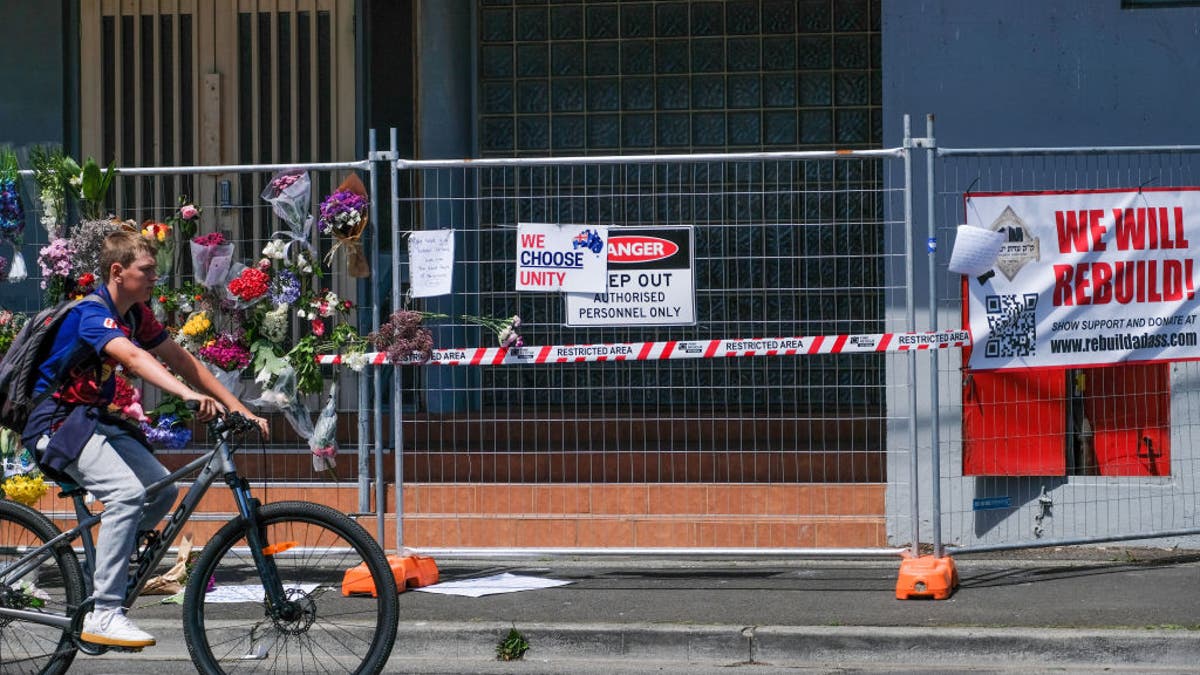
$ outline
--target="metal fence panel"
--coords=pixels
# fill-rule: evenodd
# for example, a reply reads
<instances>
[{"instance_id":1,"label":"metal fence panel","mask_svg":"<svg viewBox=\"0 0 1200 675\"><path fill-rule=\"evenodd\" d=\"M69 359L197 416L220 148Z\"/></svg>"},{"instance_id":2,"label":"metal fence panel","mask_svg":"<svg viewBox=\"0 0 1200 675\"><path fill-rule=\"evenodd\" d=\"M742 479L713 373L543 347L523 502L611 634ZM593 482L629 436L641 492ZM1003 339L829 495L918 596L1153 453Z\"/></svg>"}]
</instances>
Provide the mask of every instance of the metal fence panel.
<instances>
[{"instance_id":1,"label":"metal fence panel","mask_svg":"<svg viewBox=\"0 0 1200 675\"><path fill-rule=\"evenodd\" d=\"M404 367L403 543L419 547L654 547L661 546L790 548L883 547L886 543L885 486L909 478L887 472L888 388L903 390L906 365L900 354L880 352L746 358L617 361L466 368ZM904 289L894 270L904 268L904 253L884 246L903 227L903 179L896 153L767 155L400 162L397 237L416 230L455 230L454 294L416 301L394 298L393 305L452 315L520 316L527 345L559 345L861 334L905 330L902 313L888 313L889 303L903 308ZM695 326L568 326L561 294L515 292L517 223L694 227ZM454 317L433 327L438 347L494 344L495 335ZM407 290L408 259L400 254L392 271Z\"/></svg>"},{"instance_id":2,"label":"metal fence panel","mask_svg":"<svg viewBox=\"0 0 1200 675\"><path fill-rule=\"evenodd\" d=\"M1072 369L1053 371L1000 371L1012 376L1002 381L964 369L963 353L952 351L942 357L937 374L940 393L935 411L941 433L941 538L954 552L1135 539L1157 539L1160 545L1200 531L1196 518L1200 497L1196 481L1196 383L1200 370L1194 360L1142 367ZM966 221L972 192L1061 191L1182 187L1199 185L1198 147L1151 148L939 149L933 202L940 241L953 242L955 226ZM1097 460L1098 417L1106 419L1104 433L1124 437L1115 442L1141 444L1151 426L1169 421L1169 461L1156 464L1150 456L1164 448L1143 447L1138 470ZM977 282L946 271L951 246L938 252L939 325L963 325L964 284ZM1031 470L1034 454L1045 462ZM1043 249L1057 249L1053 242L1043 242Z\"/></svg>"}]
</instances>

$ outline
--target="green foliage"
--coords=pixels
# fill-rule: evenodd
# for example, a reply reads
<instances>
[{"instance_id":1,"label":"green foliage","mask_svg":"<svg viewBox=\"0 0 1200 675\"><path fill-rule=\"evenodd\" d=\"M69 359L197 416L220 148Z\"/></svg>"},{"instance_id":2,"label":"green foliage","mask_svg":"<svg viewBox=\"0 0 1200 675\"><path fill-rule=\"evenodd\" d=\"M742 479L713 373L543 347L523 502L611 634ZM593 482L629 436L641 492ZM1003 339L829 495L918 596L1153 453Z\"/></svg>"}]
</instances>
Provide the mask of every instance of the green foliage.
<instances>
[{"instance_id":1,"label":"green foliage","mask_svg":"<svg viewBox=\"0 0 1200 675\"><path fill-rule=\"evenodd\" d=\"M163 398L159 404L148 412L149 416L156 420L160 418L164 415L172 415L182 422L189 422L194 416L193 411L186 407L186 402L182 399L176 396L163 392Z\"/></svg>"},{"instance_id":2,"label":"green foliage","mask_svg":"<svg viewBox=\"0 0 1200 675\"><path fill-rule=\"evenodd\" d=\"M529 649L530 645L526 638L513 626L509 632L496 646L497 660L509 661L520 660Z\"/></svg>"},{"instance_id":3,"label":"green foliage","mask_svg":"<svg viewBox=\"0 0 1200 675\"><path fill-rule=\"evenodd\" d=\"M80 201L81 216L85 219L100 219L102 215L103 203L116 174L115 161L110 163L107 169L102 171L99 165L94 158L88 157L82 168L78 194Z\"/></svg>"},{"instance_id":4,"label":"green foliage","mask_svg":"<svg viewBox=\"0 0 1200 675\"><path fill-rule=\"evenodd\" d=\"M300 339L288 353L286 357L296 373L297 383L297 392L301 394L310 394L323 392L324 382L320 366L315 359L319 354L363 351L366 342L351 325L343 323L336 326L330 333L327 340L323 340L312 333Z\"/></svg>"}]
</instances>

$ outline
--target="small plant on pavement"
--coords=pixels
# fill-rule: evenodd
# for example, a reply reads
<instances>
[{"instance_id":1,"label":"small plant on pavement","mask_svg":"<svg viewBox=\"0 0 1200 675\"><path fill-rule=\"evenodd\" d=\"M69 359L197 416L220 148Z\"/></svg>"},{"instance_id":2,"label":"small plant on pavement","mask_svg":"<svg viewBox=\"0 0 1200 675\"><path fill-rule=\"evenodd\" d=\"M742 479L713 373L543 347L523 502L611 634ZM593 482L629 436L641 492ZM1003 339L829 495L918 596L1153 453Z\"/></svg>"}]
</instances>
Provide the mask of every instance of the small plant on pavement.
<instances>
[{"instance_id":1,"label":"small plant on pavement","mask_svg":"<svg viewBox=\"0 0 1200 675\"><path fill-rule=\"evenodd\" d=\"M497 645L496 650L497 660L508 661L520 660L529 648L529 642L514 626L509 632Z\"/></svg>"}]
</instances>

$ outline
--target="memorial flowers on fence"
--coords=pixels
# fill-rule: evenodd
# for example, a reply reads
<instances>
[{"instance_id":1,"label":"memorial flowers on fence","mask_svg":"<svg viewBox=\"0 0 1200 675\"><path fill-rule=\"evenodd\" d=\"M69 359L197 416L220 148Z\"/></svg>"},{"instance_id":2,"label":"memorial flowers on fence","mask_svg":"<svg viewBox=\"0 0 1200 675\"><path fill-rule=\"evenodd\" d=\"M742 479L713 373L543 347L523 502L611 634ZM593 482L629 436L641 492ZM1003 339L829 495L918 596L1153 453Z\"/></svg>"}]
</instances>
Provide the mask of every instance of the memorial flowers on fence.
<instances>
[{"instance_id":1,"label":"memorial flowers on fence","mask_svg":"<svg viewBox=\"0 0 1200 675\"><path fill-rule=\"evenodd\" d=\"M155 243L156 249L155 257L157 264L157 273L161 280L168 279L174 270L175 262L176 244L172 226L164 222L144 221L142 225L141 235Z\"/></svg>"},{"instance_id":2,"label":"memorial flowers on fence","mask_svg":"<svg viewBox=\"0 0 1200 675\"><path fill-rule=\"evenodd\" d=\"M347 253L347 272L351 277L364 278L370 276L370 267L363 251L361 238L368 222L368 201L366 191L360 178L355 174L350 174L336 190L324 199L320 206L319 228L321 232L332 236L336 241L324 260L327 265L332 265L335 252L344 247Z\"/></svg>"},{"instance_id":3,"label":"memorial flowers on fence","mask_svg":"<svg viewBox=\"0 0 1200 675\"><path fill-rule=\"evenodd\" d=\"M450 315L410 310L401 310L396 312L374 332L368 335L367 339L377 350L385 352L392 363L424 363L430 360L434 346L431 332L421 324L426 320L437 320L448 319ZM495 333L499 346L504 348L524 346L524 340L516 330L522 324L519 315L504 319L473 315L459 315L464 322L481 326Z\"/></svg>"},{"instance_id":4,"label":"memorial flowers on fence","mask_svg":"<svg viewBox=\"0 0 1200 675\"><path fill-rule=\"evenodd\" d=\"M281 260L295 258L298 266L310 265L306 260L303 264L300 260L308 250L308 260L314 258L309 240L313 219L310 210L310 196L311 184L308 172L301 169L285 169L272 176L261 194L261 198L270 204L274 213L287 225L287 229L274 232L271 239L282 241L282 251ZM313 272L314 268L310 267L308 271Z\"/></svg>"},{"instance_id":5,"label":"memorial flowers on fence","mask_svg":"<svg viewBox=\"0 0 1200 675\"><path fill-rule=\"evenodd\" d=\"M41 473L29 452L21 444L19 434L7 428L0 428L0 491L8 499L32 506L49 490Z\"/></svg>"},{"instance_id":6,"label":"memorial flowers on fence","mask_svg":"<svg viewBox=\"0 0 1200 675\"><path fill-rule=\"evenodd\" d=\"M60 146L34 146L30 149L29 158L37 188L41 211L40 222L51 239L63 236L67 213L66 208L66 200L69 176L64 163L66 159Z\"/></svg>"},{"instance_id":7,"label":"memorial flowers on fence","mask_svg":"<svg viewBox=\"0 0 1200 675\"><path fill-rule=\"evenodd\" d=\"M234 246L231 242L227 242L223 234L219 232L215 232L195 237L190 242L190 248L196 282L205 287L212 288L223 284L229 272L232 262L234 251Z\"/></svg>"},{"instance_id":8,"label":"memorial flowers on fence","mask_svg":"<svg viewBox=\"0 0 1200 675\"><path fill-rule=\"evenodd\" d=\"M14 246L12 264L6 279L11 282L23 281L27 276L26 266L21 249L25 224L25 215L20 193L20 184L19 167L15 153L9 148L0 149L0 238Z\"/></svg>"}]
</instances>

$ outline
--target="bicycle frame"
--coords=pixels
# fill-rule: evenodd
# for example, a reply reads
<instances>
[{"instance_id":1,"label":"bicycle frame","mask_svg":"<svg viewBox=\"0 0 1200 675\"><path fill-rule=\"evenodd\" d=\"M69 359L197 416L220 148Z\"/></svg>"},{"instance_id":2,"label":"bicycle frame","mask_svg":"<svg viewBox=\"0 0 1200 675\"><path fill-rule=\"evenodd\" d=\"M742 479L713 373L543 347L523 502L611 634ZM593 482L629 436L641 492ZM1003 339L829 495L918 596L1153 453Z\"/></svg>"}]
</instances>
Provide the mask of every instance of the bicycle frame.
<instances>
[{"instance_id":1,"label":"bicycle frame","mask_svg":"<svg viewBox=\"0 0 1200 675\"><path fill-rule=\"evenodd\" d=\"M247 524L247 541L265 589L270 607L279 608L286 604L286 596L257 520L258 501L250 495L249 482L237 473L232 449L225 434L210 424L209 431L219 439L217 447L145 488L148 495L153 495L199 469L199 474L178 506L168 517L165 525L156 530L158 537L148 543L141 554L136 571L132 574L125 593L124 606L130 606L140 593L205 494L220 475L233 492L239 514ZM78 521L76 526L63 532L21 557L0 573L0 583L9 578L18 579L51 556L53 548L62 543L81 539L83 544L85 581L88 598L93 591L91 574L94 567L95 551L91 528L102 520L103 513L94 513L87 507L81 488L69 493L73 500ZM78 608L73 609L71 614L58 615L19 609L0 608L0 618L12 618L66 629L70 627Z\"/></svg>"}]
</instances>

